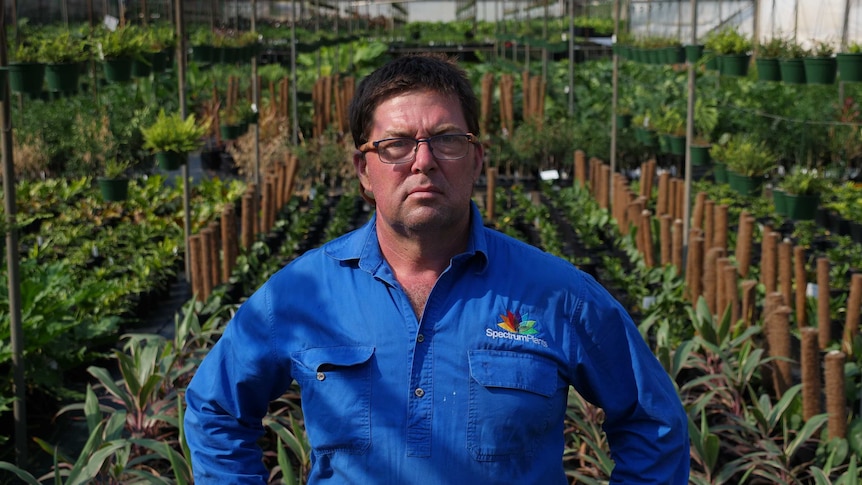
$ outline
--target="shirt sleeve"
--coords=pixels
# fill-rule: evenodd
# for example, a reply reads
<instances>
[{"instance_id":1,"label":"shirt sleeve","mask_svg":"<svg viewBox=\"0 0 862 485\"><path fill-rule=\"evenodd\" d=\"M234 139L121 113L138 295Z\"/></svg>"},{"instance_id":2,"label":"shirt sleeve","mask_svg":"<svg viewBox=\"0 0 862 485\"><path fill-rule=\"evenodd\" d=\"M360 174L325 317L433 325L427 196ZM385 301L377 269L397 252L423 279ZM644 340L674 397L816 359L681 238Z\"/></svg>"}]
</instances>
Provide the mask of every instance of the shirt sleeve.
<instances>
[{"instance_id":1,"label":"shirt sleeve","mask_svg":"<svg viewBox=\"0 0 862 485\"><path fill-rule=\"evenodd\" d=\"M573 350L571 378L574 388L587 400L603 409L606 417L603 426L615 464L610 484L688 484L690 463L690 444L688 434L688 418L673 382L640 334L630 316L614 298L590 276L584 275L579 307L573 322L572 337Z\"/></svg>"},{"instance_id":2,"label":"shirt sleeve","mask_svg":"<svg viewBox=\"0 0 862 485\"><path fill-rule=\"evenodd\" d=\"M196 483L226 483L239 484L266 483L269 474L262 462L262 451L257 442L264 432L262 421L267 412L269 403L284 393L291 383L289 363L283 366L276 358L271 340L272 325L267 285L244 303L226 327L224 333L202 362L190 383L186 393L185 434L191 452L192 464Z\"/></svg>"}]
</instances>

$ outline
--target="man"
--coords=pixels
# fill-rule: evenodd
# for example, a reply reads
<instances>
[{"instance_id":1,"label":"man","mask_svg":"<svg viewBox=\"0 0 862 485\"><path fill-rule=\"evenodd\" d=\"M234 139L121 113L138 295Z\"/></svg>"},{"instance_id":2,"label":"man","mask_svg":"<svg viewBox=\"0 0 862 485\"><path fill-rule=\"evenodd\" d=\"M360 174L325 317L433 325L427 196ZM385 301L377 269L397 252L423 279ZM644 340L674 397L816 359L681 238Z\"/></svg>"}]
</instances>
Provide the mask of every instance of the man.
<instances>
[{"instance_id":1,"label":"man","mask_svg":"<svg viewBox=\"0 0 862 485\"><path fill-rule=\"evenodd\" d=\"M375 202L375 215L364 227L299 257L276 274L243 304L199 369L187 391L186 431L198 483L261 483L267 478L257 443L268 403L283 394L295 378L300 386L307 434L313 451L309 484L567 484L562 462L566 405L570 385L606 412L604 426L616 464L612 483L687 484L689 456L686 415L673 385L620 305L595 281L565 261L485 227L470 195L483 166L483 147L478 142L478 104L464 73L453 62L434 56L399 57L362 81L350 106L351 129L357 151L353 161L364 195Z\"/></svg>"}]
</instances>

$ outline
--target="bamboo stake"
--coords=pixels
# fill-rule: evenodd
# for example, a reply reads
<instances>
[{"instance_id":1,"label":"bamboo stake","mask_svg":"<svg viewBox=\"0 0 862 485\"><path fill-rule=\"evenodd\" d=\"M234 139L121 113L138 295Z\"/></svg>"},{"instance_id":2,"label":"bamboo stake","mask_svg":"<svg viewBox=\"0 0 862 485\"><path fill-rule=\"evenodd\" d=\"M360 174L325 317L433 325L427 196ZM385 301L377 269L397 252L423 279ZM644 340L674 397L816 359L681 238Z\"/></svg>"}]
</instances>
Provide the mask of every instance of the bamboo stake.
<instances>
[{"instance_id":1,"label":"bamboo stake","mask_svg":"<svg viewBox=\"0 0 862 485\"><path fill-rule=\"evenodd\" d=\"M679 220L674 220L673 222L671 252L671 262L677 270L677 275L682 275L684 270L683 265L683 229L684 231L683 221ZM671 219L671 215L666 213L663 217L669 220Z\"/></svg>"},{"instance_id":2,"label":"bamboo stake","mask_svg":"<svg viewBox=\"0 0 862 485\"><path fill-rule=\"evenodd\" d=\"M703 293L703 274L704 260L705 240L701 235L690 240L689 251L689 257L691 260L691 276L690 293L689 298L692 303L696 303Z\"/></svg>"},{"instance_id":3,"label":"bamboo stake","mask_svg":"<svg viewBox=\"0 0 862 485\"><path fill-rule=\"evenodd\" d=\"M742 306L741 310L742 318L746 327L750 327L754 321L756 305L756 291L757 281L753 280L745 280L742 284Z\"/></svg>"},{"instance_id":4,"label":"bamboo stake","mask_svg":"<svg viewBox=\"0 0 862 485\"><path fill-rule=\"evenodd\" d=\"M816 269L817 273L818 299L817 305L818 315L819 344L822 351L827 348L832 338L831 333L830 298L829 271L829 258L821 257L817 259Z\"/></svg>"},{"instance_id":5,"label":"bamboo stake","mask_svg":"<svg viewBox=\"0 0 862 485\"><path fill-rule=\"evenodd\" d=\"M796 323L799 329L808 325L806 303L807 305L807 277L805 267L805 247L796 245L794 249L795 294Z\"/></svg>"},{"instance_id":6,"label":"bamboo stake","mask_svg":"<svg viewBox=\"0 0 862 485\"><path fill-rule=\"evenodd\" d=\"M779 288L784 297L785 304L791 305L793 301L792 280L792 271L793 267L792 254L792 244L787 238L778 244L778 272Z\"/></svg>"},{"instance_id":7,"label":"bamboo stake","mask_svg":"<svg viewBox=\"0 0 862 485\"><path fill-rule=\"evenodd\" d=\"M731 321L734 326L736 325L740 318L740 303L737 270L732 264L728 264L724 269L724 277L725 293L730 310Z\"/></svg>"},{"instance_id":8,"label":"bamboo stake","mask_svg":"<svg viewBox=\"0 0 862 485\"><path fill-rule=\"evenodd\" d=\"M707 199L704 203L704 221L703 225L704 237L709 248L711 248L715 239L714 233L715 231L715 205L714 201Z\"/></svg>"},{"instance_id":9,"label":"bamboo stake","mask_svg":"<svg viewBox=\"0 0 862 485\"><path fill-rule=\"evenodd\" d=\"M808 420L812 417L822 412L821 397L821 365L820 352L818 346L818 341L817 330L811 327L801 328L801 373L803 416L804 420Z\"/></svg>"},{"instance_id":10,"label":"bamboo stake","mask_svg":"<svg viewBox=\"0 0 862 485\"><path fill-rule=\"evenodd\" d=\"M660 234L659 238L660 250L660 263L663 267L672 263L672 250L673 246L672 237L672 221L670 215L664 214L659 217L659 226Z\"/></svg>"},{"instance_id":11,"label":"bamboo stake","mask_svg":"<svg viewBox=\"0 0 862 485\"><path fill-rule=\"evenodd\" d=\"M767 325L769 329L767 336L769 347L769 355L774 358L773 363L773 383L776 396L779 400L792 384L790 353L790 341L789 320L790 308L782 304L770 314L767 321Z\"/></svg>"},{"instance_id":12,"label":"bamboo stake","mask_svg":"<svg viewBox=\"0 0 862 485\"><path fill-rule=\"evenodd\" d=\"M706 251L706 256L702 281L703 281L704 295L711 314L717 315L716 300L717 293L716 288L717 260L724 255L722 248L711 248Z\"/></svg>"},{"instance_id":13,"label":"bamboo stake","mask_svg":"<svg viewBox=\"0 0 862 485\"><path fill-rule=\"evenodd\" d=\"M231 275L236 263L236 259L238 255L237 249L236 226L235 210L232 204L226 204L222 212L221 219L221 233L223 260L222 261L223 274L222 283L226 283Z\"/></svg>"},{"instance_id":14,"label":"bamboo stake","mask_svg":"<svg viewBox=\"0 0 862 485\"><path fill-rule=\"evenodd\" d=\"M191 273L192 293L198 301L204 301L202 286L203 276L203 265L204 267L201 234L195 234L189 237L190 252L191 258Z\"/></svg>"},{"instance_id":15,"label":"bamboo stake","mask_svg":"<svg viewBox=\"0 0 862 485\"><path fill-rule=\"evenodd\" d=\"M582 150L575 150L574 155L574 167L575 179L581 186L585 186L587 182L586 165L586 153Z\"/></svg>"},{"instance_id":16,"label":"bamboo stake","mask_svg":"<svg viewBox=\"0 0 862 485\"><path fill-rule=\"evenodd\" d=\"M762 247L761 271L762 281L766 292L769 293L776 291L777 287L776 264L777 258L777 249L779 234L771 230L764 233L764 243Z\"/></svg>"},{"instance_id":17,"label":"bamboo stake","mask_svg":"<svg viewBox=\"0 0 862 485\"><path fill-rule=\"evenodd\" d=\"M728 233L728 206L725 204L719 204L714 206L715 215L714 216L714 233L713 246L723 248L727 253L728 247Z\"/></svg>"},{"instance_id":18,"label":"bamboo stake","mask_svg":"<svg viewBox=\"0 0 862 485\"><path fill-rule=\"evenodd\" d=\"M658 190L656 206L656 213L661 216L665 215L669 215L673 221L672 215L669 210L670 173L664 172L658 176Z\"/></svg>"},{"instance_id":19,"label":"bamboo stake","mask_svg":"<svg viewBox=\"0 0 862 485\"><path fill-rule=\"evenodd\" d=\"M201 272L201 301L205 301L210 296L213 287L212 282L212 277L211 268L216 262L212 260L210 248L212 241L212 230L208 227L201 230L201 246L200 250L202 257L201 261L203 266Z\"/></svg>"},{"instance_id":20,"label":"bamboo stake","mask_svg":"<svg viewBox=\"0 0 862 485\"><path fill-rule=\"evenodd\" d=\"M652 229L651 231L652 223L651 212L645 208L641 213L641 218L640 231L642 234L644 257L645 258L644 263L647 268L651 268L655 266L652 236Z\"/></svg>"},{"instance_id":21,"label":"bamboo stake","mask_svg":"<svg viewBox=\"0 0 862 485\"><path fill-rule=\"evenodd\" d=\"M241 235L242 247L247 250L251 247L254 241L254 226L255 222L254 211L254 194L247 190L242 197L241 206Z\"/></svg>"},{"instance_id":22,"label":"bamboo stake","mask_svg":"<svg viewBox=\"0 0 862 485\"><path fill-rule=\"evenodd\" d=\"M707 193L701 190L696 196L694 205L692 215L691 227L700 229L704 229L704 210L707 194Z\"/></svg>"},{"instance_id":23,"label":"bamboo stake","mask_svg":"<svg viewBox=\"0 0 862 485\"><path fill-rule=\"evenodd\" d=\"M847 419L845 385L844 369L845 359L845 353L835 350L826 353L825 364L826 408L828 415L828 435L829 439L842 439L846 438L846 423Z\"/></svg>"},{"instance_id":24,"label":"bamboo stake","mask_svg":"<svg viewBox=\"0 0 862 485\"><path fill-rule=\"evenodd\" d=\"M735 251L740 276L744 278L748 277L750 267L752 246L753 242L754 217L750 216L744 211L740 212L739 229Z\"/></svg>"},{"instance_id":25,"label":"bamboo stake","mask_svg":"<svg viewBox=\"0 0 862 485\"><path fill-rule=\"evenodd\" d=\"M495 212L497 167L488 167L486 170L486 206L485 211L487 220L493 222L496 216Z\"/></svg>"},{"instance_id":26,"label":"bamboo stake","mask_svg":"<svg viewBox=\"0 0 862 485\"><path fill-rule=\"evenodd\" d=\"M853 356L853 342L857 334L860 320L860 311L862 311L862 273L854 273L851 278L849 294L847 302L845 324L842 349L849 356Z\"/></svg>"}]
</instances>

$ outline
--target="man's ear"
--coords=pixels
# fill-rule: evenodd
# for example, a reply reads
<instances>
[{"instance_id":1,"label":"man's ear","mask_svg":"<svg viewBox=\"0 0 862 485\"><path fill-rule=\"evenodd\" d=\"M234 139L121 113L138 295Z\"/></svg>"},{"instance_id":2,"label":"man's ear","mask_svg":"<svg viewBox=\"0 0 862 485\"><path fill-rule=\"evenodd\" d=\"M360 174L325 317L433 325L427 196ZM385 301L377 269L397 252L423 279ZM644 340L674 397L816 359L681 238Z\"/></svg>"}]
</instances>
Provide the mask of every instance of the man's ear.
<instances>
[{"instance_id":1,"label":"man's ear","mask_svg":"<svg viewBox=\"0 0 862 485\"><path fill-rule=\"evenodd\" d=\"M355 170L360 186L363 197L369 196L374 197L369 189L369 179L367 171L367 163L365 154L358 150L353 152L353 162Z\"/></svg>"},{"instance_id":2,"label":"man's ear","mask_svg":"<svg viewBox=\"0 0 862 485\"><path fill-rule=\"evenodd\" d=\"M474 145L475 149L475 161L474 172L473 177L474 181L478 180L484 168L484 147L481 143L477 143Z\"/></svg>"}]
</instances>

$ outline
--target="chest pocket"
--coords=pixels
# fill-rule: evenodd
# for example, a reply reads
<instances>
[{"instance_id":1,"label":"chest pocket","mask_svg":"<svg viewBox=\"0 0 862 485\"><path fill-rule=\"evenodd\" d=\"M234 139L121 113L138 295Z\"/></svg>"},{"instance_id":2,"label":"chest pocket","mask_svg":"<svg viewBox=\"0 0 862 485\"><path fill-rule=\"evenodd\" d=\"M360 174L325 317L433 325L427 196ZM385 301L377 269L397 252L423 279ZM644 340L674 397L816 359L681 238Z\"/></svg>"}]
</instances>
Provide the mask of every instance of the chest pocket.
<instances>
[{"instance_id":1,"label":"chest pocket","mask_svg":"<svg viewBox=\"0 0 862 485\"><path fill-rule=\"evenodd\" d=\"M370 406L371 402L371 358L374 352L374 347L358 346L342 346L310 349L292 354L292 374L301 387L302 405L309 440L314 450L320 453L332 453L338 451L362 454L371 444Z\"/></svg>"},{"instance_id":2,"label":"chest pocket","mask_svg":"<svg viewBox=\"0 0 862 485\"><path fill-rule=\"evenodd\" d=\"M565 406L564 398L554 398L560 385L556 367L552 361L543 357L519 352L487 350L473 350L468 353L470 372L469 404L467 434L467 447L475 460L482 461L492 461L529 456L542 435L550 431L554 425L553 421L559 414L554 407Z\"/></svg>"}]
</instances>

